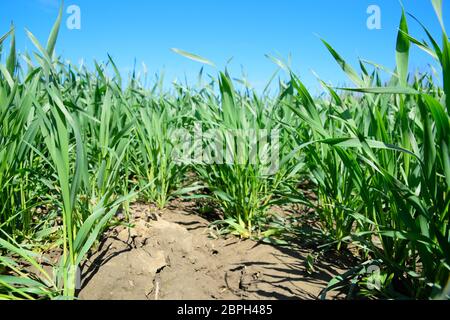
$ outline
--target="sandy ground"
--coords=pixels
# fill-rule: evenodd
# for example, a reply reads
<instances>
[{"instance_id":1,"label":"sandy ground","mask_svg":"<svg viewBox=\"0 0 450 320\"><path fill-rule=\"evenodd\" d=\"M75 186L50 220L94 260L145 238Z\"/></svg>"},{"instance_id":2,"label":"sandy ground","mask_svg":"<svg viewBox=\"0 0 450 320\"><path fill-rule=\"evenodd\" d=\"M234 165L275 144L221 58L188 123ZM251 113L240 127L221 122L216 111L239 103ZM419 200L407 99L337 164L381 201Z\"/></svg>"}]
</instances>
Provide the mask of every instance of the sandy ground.
<instances>
[{"instance_id":1,"label":"sandy ground","mask_svg":"<svg viewBox=\"0 0 450 320\"><path fill-rule=\"evenodd\" d=\"M207 220L181 209L168 209L156 214L151 207L144 205L133 205L134 228L116 227L108 231L97 252L88 259L82 270L82 288L78 295L81 300L102 300L119 299L148 300L247 299L316 299L332 277L345 271L332 263L320 260L315 263L316 272L310 276L305 269L308 250L295 250L277 247L248 240L241 240L235 237L221 238L214 237Z\"/></svg>"}]
</instances>

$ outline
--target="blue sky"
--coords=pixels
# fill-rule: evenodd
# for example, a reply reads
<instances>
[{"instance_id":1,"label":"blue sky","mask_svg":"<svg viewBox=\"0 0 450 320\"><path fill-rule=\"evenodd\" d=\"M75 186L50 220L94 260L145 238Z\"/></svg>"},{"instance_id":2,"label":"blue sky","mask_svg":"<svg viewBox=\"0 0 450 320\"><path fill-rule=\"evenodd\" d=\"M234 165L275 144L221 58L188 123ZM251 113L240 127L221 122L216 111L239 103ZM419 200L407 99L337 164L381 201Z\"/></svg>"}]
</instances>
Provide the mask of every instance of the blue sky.
<instances>
[{"instance_id":1,"label":"blue sky","mask_svg":"<svg viewBox=\"0 0 450 320\"><path fill-rule=\"evenodd\" d=\"M395 0L235 0L167 0L163 1L147 0L65 0L65 6L78 5L81 10L81 30L69 30L63 25L57 45L57 52L73 62L99 60L107 60L107 52L114 58L121 71L125 73L132 69L135 58L139 68L144 61L151 74L164 70L167 79L195 79L201 65L173 53L170 49L174 47L198 54L215 62L219 69L223 69L229 58L234 57L229 67L233 76L240 77L242 67L248 76L248 80L257 88L262 88L276 69L275 65L264 56L268 54L287 58L290 53L292 57L292 67L312 90L319 88L312 69L324 80L337 85L346 82L346 78L320 41L318 36L325 38L351 63L356 66L359 56L393 68L395 64L395 41L401 10L400 2ZM58 0L0 0L0 34L8 30L10 21L14 21L17 28L17 44L20 51L33 49L31 42L25 36L24 27L28 28L44 44L56 17L59 4ZM402 0L406 10L420 19L436 36L440 37L439 26L429 0ZM377 4L381 10L382 30L369 30L366 26L368 5ZM425 68L431 60L417 49L413 49L411 69ZM425 37L416 23L409 18L410 32L420 38ZM444 0L444 15L450 12L449 1ZM208 66L207 71L214 75L218 71ZM64 21L70 16L66 13Z\"/></svg>"}]
</instances>

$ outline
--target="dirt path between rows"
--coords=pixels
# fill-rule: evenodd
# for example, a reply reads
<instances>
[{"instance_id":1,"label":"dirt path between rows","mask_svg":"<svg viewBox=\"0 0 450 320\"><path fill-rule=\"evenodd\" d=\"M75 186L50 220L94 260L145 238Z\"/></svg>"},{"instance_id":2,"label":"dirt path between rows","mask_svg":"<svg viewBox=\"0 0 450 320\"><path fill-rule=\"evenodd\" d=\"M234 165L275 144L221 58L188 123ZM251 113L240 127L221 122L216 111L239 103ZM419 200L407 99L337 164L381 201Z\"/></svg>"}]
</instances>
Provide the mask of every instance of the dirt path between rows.
<instances>
[{"instance_id":1,"label":"dirt path between rows","mask_svg":"<svg viewBox=\"0 0 450 320\"><path fill-rule=\"evenodd\" d=\"M316 263L316 273L309 276L305 269L306 250L292 250L259 243L249 240L241 240L235 237L217 238L211 237L209 221L180 209L163 211L156 215L151 207L142 205L133 206L135 228L116 227L107 232L97 253L88 259L82 270L82 288L79 294L79 299L86 300L166 300L250 299L317 299L320 292L327 284L332 277L345 271L323 260Z\"/></svg>"}]
</instances>

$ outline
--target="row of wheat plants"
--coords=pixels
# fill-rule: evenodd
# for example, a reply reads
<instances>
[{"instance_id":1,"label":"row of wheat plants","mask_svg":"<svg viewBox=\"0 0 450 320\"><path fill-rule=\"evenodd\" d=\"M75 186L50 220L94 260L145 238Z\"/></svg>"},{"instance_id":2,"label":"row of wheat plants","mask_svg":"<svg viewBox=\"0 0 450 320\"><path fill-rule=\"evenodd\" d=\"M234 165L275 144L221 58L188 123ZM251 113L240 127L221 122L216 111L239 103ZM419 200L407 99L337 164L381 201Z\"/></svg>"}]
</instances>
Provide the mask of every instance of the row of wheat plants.
<instances>
[{"instance_id":1,"label":"row of wheat plants","mask_svg":"<svg viewBox=\"0 0 450 320\"><path fill-rule=\"evenodd\" d=\"M127 152L131 126L115 82L106 78L99 65L96 74L74 68L61 62L54 54L56 41L62 17L62 8L45 49L29 31L28 36L37 49L33 59L28 55L21 56L26 62L26 70L18 61L14 40L15 32L14 28L2 38L2 42L10 36L11 49L5 66L1 65L0 89L1 95L1 188L0 249L0 297L9 299L64 298L74 298L79 266L107 223L130 196L126 180L120 178L125 174L122 164ZM54 268L54 272L42 267L42 253L52 249L61 250L61 260Z\"/></svg>"},{"instance_id":2,"label":"row of wheat plants","mask_svg":"<svg viewBox=\"0 0 450 320\"><path fill-rule=\"evenodd\" d=\"M409 35L406 15L402 15L397 42L396 69L390 72L392 78L383 85L379 71L387 69L361 60L361 74L344 61L340 55L324 40L325 45L356 87L343 89L354 94L338 94L335 89L323 83L324 88L328 90L330 98L318 101L313 99L299 79L294 74L290 83L294 105L289 101L288 105L309 127L306 133L312 142L298 147L305 150L311 175L317 185L319 200L316 207L324 230L333 240L338 249L355 244L363 256L369 258L365 263L332 281L328 289L351 285L352 291L358 283L358 293L389 298L417 298L440 297L450 280L450 230L449 226L450 184L450 155L449 151L450 135L450 44L442 20L441 1L432 1L442 26L442 47L425 28L431 47ZM431 55L442 68L443 89L436 84L437 79L428 74L408 75L409 53L412 43ZM374 275L368 272L370 266L379 266L380 271ZM376 280L377 286L364 286Z\"/></svg>"}]
</instances>

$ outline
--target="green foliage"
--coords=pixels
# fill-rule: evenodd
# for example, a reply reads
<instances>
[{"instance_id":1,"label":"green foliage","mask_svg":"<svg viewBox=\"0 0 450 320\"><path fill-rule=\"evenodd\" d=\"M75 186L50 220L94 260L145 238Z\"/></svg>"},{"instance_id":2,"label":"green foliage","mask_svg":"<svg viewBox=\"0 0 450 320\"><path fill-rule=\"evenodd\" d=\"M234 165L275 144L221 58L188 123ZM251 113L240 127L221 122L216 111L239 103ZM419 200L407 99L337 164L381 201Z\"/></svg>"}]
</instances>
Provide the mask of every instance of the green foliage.
<instances>
[{"instance_id":1,"label":"green foliage","mask_svg":"<svg viewBox=\"0 0 450 320\"><path fill-rule=\"evenodd\" d=\"M448 36L443 32L443 47L439 48L427 31L434 48L409 36L406 15L402 14L397 43L397 71L387 86L383 88L378 80L378 69L369 75L366 68L362 68L362 78L327 44L328 48L339 64L359 88L345 90L363 93L359 96L338 96L331 88L327 87L332 98L328 101L312 101L297 78L293 76L291 81L297 104L290 107L310 126L311 138L319 143L310 145L308 150L311 172L318 186L319 197L318 210L325 230L333 238L338 248L344 243L351 243L360 247L372 262L376 260L381 270L378 279L381 286L375 289L366 290L368 263L334 280L328 289L339 287L344 283L359 284L361 294L389 298L409 297L414 298L439 297L450 280L450 246L449 209L450 199L449 162L450 116L445 85L449 78L447 65L448 57ZM407 73L410 42L416 44L440 62L443 72L444 91L438 87L431 76L418 74L408 82Z\"/></svg>"},{"instance_id":2,"label":"green foliage","mask_svg":"<svg viewBox=\"0 0 450 320\"><path fill-rule=\"evenodd\" d=\"M449 290L450 268L450 45L443 23L441 0L431 2L442 26L442 45L423 27L429 41L419 41L409 34L406 16L402 11L396 47L396 68L387 84L381 82L381 72L389 69L366 61L360 61L361 72L350 66L327 41L322 42L356 87L336 89L321 82L329 97L314 98L301 81L282 60L270 58L290 75L289 83L280 82L279 96L259 95L243 80L233 81L226 71L204 86L201 71L199 79L200 88L187 88L176 83L169 92L163 90L163 79L158 77L150 90L134 71L125 83L111 56L105 64L95 62L95 71L65 63L54 54L62 16L62 6L45 48L31 32L26 33L36 48L33 60L27 53L22 56L28 67L26 72L21 68L15 46L15 26L0 39L0 47L9 39L10 49L5 62L0 63L0 299L71 299L75 297L75 281L77 269L114 216L120 212L127 214L130 201L145 200L163 208L175 197L204 198L220 209L223 219L216 222L223 230L247 238L262 238L284 233L270 210L275 205L301 203L311 206L317 214L323 234L331 240L329 245L341 250L350 245L357 246L365 262L330 282L328 290L351 286L351 292L367 297L400 298L446 298ZM431 74L407 74L411 44L428 53L441 66L443 85L439 86ZM61 250L61 260L51 275L40 265L41 255L50 248ZM312 186L318 201L308 200L298 185L306 180ZM199 56L175 49L176 53L205 64L214 64ZM308 273L314 274L316 256L310 255L304 263ZM202 132L200 141L195 138L198 129ZM265 239L273 243L281 243L280 239ZM243 85L242 91L235 88L238 82ZM370 274L375 265L378 274Z\"/></svg>"}]
</instances>

